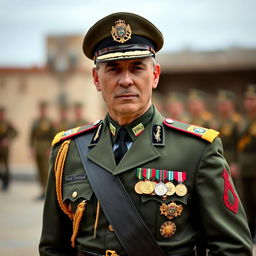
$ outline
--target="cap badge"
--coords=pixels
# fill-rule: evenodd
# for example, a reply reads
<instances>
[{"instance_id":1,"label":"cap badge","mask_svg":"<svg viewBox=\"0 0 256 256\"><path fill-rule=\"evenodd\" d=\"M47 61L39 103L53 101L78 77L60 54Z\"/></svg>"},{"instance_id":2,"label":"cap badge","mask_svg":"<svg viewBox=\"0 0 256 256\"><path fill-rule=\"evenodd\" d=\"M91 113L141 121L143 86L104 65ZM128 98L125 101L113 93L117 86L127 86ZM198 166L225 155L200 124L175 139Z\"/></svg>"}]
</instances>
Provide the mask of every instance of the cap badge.
<instances>
[{"instance_id":1,"label":"cap badge","mask_svg":"<svg viewBox=\"0 0 256 256\"><path fill-rule=\"evenodd\" d=\"M118 42L120 43L124 43L130 39L131 39L132 31L129 24L126 25L125 21L120 19L119 20L115 22L115 26L112 26L111 34L113 38L113 40Z\"/></svg>"}]
</instances>

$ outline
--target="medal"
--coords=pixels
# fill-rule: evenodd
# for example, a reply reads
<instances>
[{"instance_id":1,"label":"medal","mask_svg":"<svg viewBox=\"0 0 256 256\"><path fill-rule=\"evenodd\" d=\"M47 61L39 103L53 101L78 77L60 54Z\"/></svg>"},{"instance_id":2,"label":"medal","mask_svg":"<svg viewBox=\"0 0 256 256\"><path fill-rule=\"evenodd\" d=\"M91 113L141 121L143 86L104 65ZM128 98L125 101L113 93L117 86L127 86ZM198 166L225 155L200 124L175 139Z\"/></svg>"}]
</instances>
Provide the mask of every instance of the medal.
<instances>
[{"instance_id":1,"label":"medal","mask_svg":"<svg viewBox=\"0 0 256 256\"><path fill-rule=\"evenodd\" d=\"M171 220L172 219L176 217L180 216L183 210L183 206L181 205L177 205L176 203L172 202L171 203L167 205L163 203L160 207L160 213L165 216L169 219Z\"/></svg>"},{"instance_id":2,"label":"medal","mask_svg":"<svg viewBox=\"0 0 256 256\"><path fill-rule=\"evenodd\" d=\"M170 221L166 222L165 222L161 225L160 229L160 233L163 237L168 238L174 235L176 231L176 227L175 223L174 223Z\"/></svg>"},{"instance_id":3,"label":"medal","mask_svg":"<svg viewBox=\"0 0 256 256\"><path fill-rule=\"evenodd\" d=\"M167 189L166 195L169 196L173 195L175 192L176 191L175 186L172 182L168 182L164 185L168 188Z\"/></svg>"},{"instance_id":4,"label":"medal","mask_svg":"<svg viewBox=\"0 0 256 256\"><path fill-rule=\"evenodd\" d=\"M174 172L174 175L179 184L177 185L176 186L175 191L177 195L181 197L186 195L187 193L187 188L183 183L186 179L186 172Z\"/></svg>"},{"instance_id":5,"label":"medal","mask_svg":"<svg viewBox=\"0 0 256 256\"><path fill-rule=\"evenodd\" d=\"M154 190L156 195L160 196L164 196L167 192L168 189L167 188L163 182L161 182L155 185L155 189Z\"/></svg>"},{"instance_id":6,"label":"medal","mask_svg":"<svg viewBox=\"0 0 256 256\"><path fill-rule=\"evenodd\" d=\"M176 194L181 197L186 195L187 193L187 188L184 184L180 183L181 184L176 185L175 191L176 189Z\"/></svg>"},{"instance_id":7,"label":"medal","mask_svg":"<svg viewBox=\"0 0 256 256\"><path fill-rule=\"evenodd\" d=\"M155 187L155 183L151 181L147 180L146 181L142 181L144 182L140 185L140 188L143 194L150 194L154 192Z\"/></svg>"},{"instance_id":8,"label":"medal","mask_svg":"<svg viewBox=\"0 0 256 256\"><path fill-rule=\"evenodd\" d=\"M143 182L144 181L140 181L136 183L134 188L136 193L139 194L143 194L143 192L141 190L141 186Z\"/></svg>"}]
</instances>

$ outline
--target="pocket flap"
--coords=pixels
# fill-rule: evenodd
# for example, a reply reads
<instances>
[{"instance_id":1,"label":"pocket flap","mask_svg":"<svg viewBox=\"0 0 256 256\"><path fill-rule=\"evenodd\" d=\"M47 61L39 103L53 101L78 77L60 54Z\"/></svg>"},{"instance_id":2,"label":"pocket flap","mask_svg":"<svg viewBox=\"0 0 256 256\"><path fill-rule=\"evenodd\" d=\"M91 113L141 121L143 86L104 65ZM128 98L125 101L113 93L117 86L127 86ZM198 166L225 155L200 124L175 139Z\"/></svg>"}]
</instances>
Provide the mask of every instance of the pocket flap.
<instances>
[{"instance_id":1,"label":"pocket flap","mask_svg":"<svg viewBox=\"0 0 256 256\"><path fill-rule=\"evenodd\" d=\"M158 201L156 202L163 203L170 203L172 201L177 201L182 203L186 205L187 203L188 195L187 194L185 195L186 196L180 197L176 195L169 196L165 199L162 198L157 196L158 195L151 196L153 195L141 195L141 199L142 203L145 203L151 200Z\"/></svg>"},{"instance_id":2,"label":"pocket flap","mask_svg":"<svg viewBox=\"0 0 256 256\"><path fill-rule=\"evenodd\" d=\"M88 181L82 181L84 182L74 183L67 183L63 185L63 201L69 200L73 202L77 200L78 199L83 199L88 201L91 199L93 192L93 191Z\"/></svg>"}]
</instances>

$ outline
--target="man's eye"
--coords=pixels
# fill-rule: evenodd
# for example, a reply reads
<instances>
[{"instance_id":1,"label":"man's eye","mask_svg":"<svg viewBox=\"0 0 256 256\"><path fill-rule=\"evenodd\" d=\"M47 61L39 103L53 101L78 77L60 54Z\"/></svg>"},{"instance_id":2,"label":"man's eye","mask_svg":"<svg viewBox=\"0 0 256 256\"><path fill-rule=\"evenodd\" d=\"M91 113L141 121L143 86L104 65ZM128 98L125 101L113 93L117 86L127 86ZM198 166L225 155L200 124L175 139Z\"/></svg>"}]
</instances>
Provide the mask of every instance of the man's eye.
<instances>
[{"instance_id":1,"label":"man's eye","mask_svg":"<svg viewBox=\"0 0 256 256\"><path fill-rule=\"evenodd\" d=\"M107 70L109 72L114 72L119 70L119 68L117 67L112 67Z\"/></svg>"},{"instance_id":2,"label":"man's eye","mask_svg":"<svg viewBox=\"0 0 256 256\"><path fill-rule=\"evenodd\" d=\"M134 66L133 65L132 70L141 70L144 69L140 66Z\"/></svg>"}]
</instances>

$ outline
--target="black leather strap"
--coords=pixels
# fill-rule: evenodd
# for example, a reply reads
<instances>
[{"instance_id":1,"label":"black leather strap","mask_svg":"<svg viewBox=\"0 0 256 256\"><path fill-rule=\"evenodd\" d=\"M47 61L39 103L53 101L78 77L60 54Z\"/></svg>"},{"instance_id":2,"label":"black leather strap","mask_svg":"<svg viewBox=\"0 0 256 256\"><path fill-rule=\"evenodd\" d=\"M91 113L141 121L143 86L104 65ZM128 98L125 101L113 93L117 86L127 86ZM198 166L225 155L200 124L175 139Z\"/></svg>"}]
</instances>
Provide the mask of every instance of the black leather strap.
<instances>
[{"instance_id":1,"label":"black leather strap","mask_svg":"<svg viewBox=\"0 0 256 256\"><path fill-rule=\"evenodd\" d=\"M90 142L90 136L86 135L81 136L76 138L75 141L86 173L93 190L100 203L105 215L110 223L113 227L116 234L126 252L130 256L139 256L143 255L152 256L164 256L165 254L159 246L153 236L137 211L122 183L119 178L93 162L86 157L88 153L88 146Z\"/></svg>"}]
</instances>

